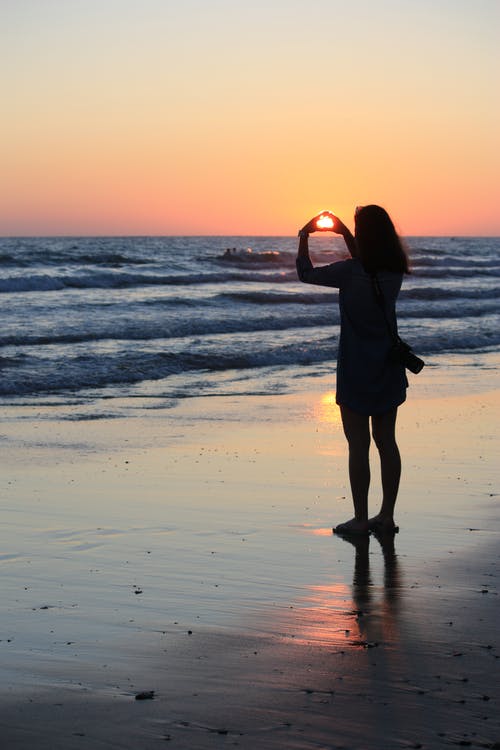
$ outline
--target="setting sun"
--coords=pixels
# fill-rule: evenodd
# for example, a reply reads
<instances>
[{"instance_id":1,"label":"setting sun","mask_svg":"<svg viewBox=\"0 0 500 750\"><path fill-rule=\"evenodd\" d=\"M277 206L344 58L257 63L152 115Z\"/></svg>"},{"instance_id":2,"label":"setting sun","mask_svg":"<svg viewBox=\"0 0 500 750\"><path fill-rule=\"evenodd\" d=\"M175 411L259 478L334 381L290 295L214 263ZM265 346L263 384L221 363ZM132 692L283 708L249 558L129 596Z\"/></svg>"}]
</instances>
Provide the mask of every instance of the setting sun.
<instances>
[{"instance_id":1,"label":"setting sun","mask_svg":"<svg viewBox=\"0 0 500 750\"><path fill-rule=\"evenodd\" d=\"M332 229L334 225L334 222L330 215L323 215L316 221L316 225L318 229Z\"/></svg>"}]
</instances>

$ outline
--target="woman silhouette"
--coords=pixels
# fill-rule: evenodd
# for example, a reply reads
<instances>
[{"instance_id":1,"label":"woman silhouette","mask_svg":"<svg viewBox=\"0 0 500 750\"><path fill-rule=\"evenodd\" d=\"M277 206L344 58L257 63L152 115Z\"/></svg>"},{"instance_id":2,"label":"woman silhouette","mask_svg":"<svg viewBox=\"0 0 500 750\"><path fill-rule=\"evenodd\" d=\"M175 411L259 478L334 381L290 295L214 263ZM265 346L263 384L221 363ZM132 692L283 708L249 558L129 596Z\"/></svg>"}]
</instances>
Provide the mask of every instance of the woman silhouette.
<instances>
[{"instance_id":1,"label":"woman silhouette","mask_svg":"<svg viewBox=\"0 0 500 750\"><path fill-rule=\"evenodd\" d=\"M339 288L340 338L338 352L336 394L349 451L349 475L354 508L354 518L334 527L335 533L366 534L371 530L397 531L394 521L394 512L401 472L401 460L395 436L395 429L398 406L405 401L408 383L403 365L391 359L390 352L393 342L388 324L397 333L395 305L402 283L403 274L409 272L407 254L387 212L379 206L370 205L356 208L354 237L342 221L329 212L324 212L310 220L299 232L299 246L297 260L298 276L302 282ZM332 231L343 236L352 258L314 268L309 256L308 241L309 234L316 231ZM368 519L370 420L373 437L380 456L383 497L379 514ZM377 287L382 291L382 298L377 293Z\"/></svg>"}]
</instances>

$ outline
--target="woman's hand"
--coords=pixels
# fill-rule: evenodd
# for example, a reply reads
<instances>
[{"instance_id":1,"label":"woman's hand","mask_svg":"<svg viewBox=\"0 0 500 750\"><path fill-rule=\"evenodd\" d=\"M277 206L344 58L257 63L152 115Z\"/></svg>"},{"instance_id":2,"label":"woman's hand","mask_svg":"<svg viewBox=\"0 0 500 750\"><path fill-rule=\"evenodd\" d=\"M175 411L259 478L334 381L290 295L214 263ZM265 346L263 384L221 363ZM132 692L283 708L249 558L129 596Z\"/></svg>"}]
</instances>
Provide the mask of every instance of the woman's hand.
<instances>
[{"instance_id":1,"label":"woman's hand","mask_svg":"<svg viewBox=\"0 0 500 750\"><path fill-rule=\"evenodd\" d=\"M308 257L308 235L317 231L331 231L342 236L352 257L358 257L358 253L355 239L348 227L336 216L331 211L323 211L311 219L298 233L300 238L299 247L299 256Z\"/></svg>"},{"instance_id":2,"label":"woman's hand","mask_svg":"<svg viewBox=\"0 0 500 750\"><path fill-rule=\"evenodd\" d=\"M345 236L350 234L350 230L346 226L339 218L332 215L334 220L334 225L332 231L338 234Z\"/></svg>"},{"instance_id":3,"label":"woman's hand","mask_svg":"<svg viewBox=\"0 0 500 750\"><path fill-rule=\"evenodd\" d=\"M299 230L299 235L307 235L317 231L336 231L336 224L339 220L329 211L323 211L314 217Z\"/></svg>"}]
</instances>

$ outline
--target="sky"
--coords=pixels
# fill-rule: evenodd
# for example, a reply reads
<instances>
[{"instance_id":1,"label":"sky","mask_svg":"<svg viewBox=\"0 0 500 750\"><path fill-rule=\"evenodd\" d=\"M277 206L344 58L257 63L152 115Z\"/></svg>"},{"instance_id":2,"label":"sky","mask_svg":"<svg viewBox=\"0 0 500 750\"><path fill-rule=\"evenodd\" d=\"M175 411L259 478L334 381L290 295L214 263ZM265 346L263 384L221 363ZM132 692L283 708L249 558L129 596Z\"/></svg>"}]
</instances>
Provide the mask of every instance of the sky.
<instances>
[{"instance_id":1,"label":"sky","mask_svg":"<svg viewBox=\"0 0 500 750\"><path fill-rule=\"evenodd\" d=\"M500 235L500 86L500 0L209 0L0 0L0 87L2 98L0 153L0 235L290 235L321 209L330 209L351 226L355 206L375 202L387 208L400 232L407 235Z\"/></svg>"}]
</instances>

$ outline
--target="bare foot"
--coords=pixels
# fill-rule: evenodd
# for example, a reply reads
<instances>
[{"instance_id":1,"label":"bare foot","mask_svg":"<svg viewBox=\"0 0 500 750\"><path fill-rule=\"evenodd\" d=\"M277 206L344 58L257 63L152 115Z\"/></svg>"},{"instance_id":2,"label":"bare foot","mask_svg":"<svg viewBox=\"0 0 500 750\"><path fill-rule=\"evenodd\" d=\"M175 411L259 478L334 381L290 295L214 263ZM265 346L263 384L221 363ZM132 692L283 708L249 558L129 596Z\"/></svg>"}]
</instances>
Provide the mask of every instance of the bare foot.
<instances>
[{"instance_id":1,"label":"bare foot","mask_svg":"<svg viewBox=\"0 0 500 750\"><path fill-rule=\"evenodd\" d=\"M367 535L369 532L369 527L368 522L362 522L357 520L354 518L346 522L339 524L333 528L333 532L340 535L344 534L349 535Z\"/></svg>"},{"instance_id":2,"label":"bare foot","mask_svg":"<svg viewBox=\"0 0 500 750\"><path fill-rule=\"evenodd\" d=\"M379 514L373 517L368 520L368 526L370 530L375 531L386 533L399 533L399 527L395 525L394 521L392 517L386 517Z\"/></svg>"}]
</instances>

